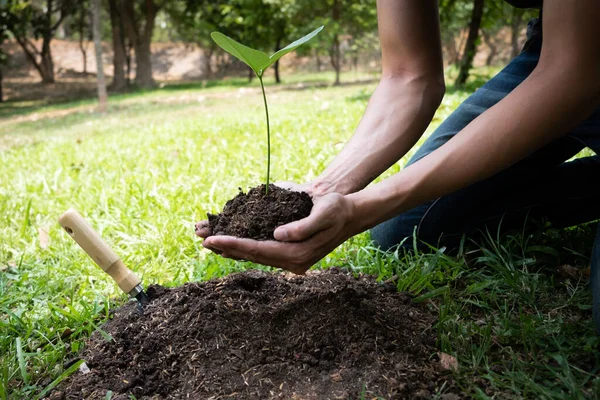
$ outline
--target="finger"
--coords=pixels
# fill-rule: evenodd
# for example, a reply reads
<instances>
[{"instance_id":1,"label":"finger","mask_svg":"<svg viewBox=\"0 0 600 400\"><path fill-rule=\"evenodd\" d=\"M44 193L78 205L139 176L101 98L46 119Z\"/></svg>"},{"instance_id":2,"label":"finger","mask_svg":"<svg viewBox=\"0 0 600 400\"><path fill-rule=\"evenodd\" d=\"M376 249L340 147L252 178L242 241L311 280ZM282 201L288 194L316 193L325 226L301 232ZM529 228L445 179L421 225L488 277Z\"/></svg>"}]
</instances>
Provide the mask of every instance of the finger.
<instances>
[{"instance_id":1,"label":"finger","mask_svg":"<svg viewBox=\"0 0 600 400\"><path fill-rule=\"evenodd\" d=\"M215 254L222 255L222 251L219 249L212 247L206 245L205 240L203 243L202 241L202 246L207 249L215 253Z\"/></svg>"},{"instance_id":2,"label":"finger","mask_svg":"<svg viewBox=\"0 0 600 400\"><path fill-rule=\"evenodd\" d=\"M204 241L203 246L213 248L221 251L230 258L234 258L251 261L251 262L283 268L288 264L285 257L289 257L289 248L283 247L288 245L274 241L258 241L250 239L244 239L228 236L211 236Z\"/></svg>"},{"instance_id":3,"label":"finger","mask_svg":"<svg viewBox=\"0 0 600 400\"><path fill-rule=\"evenodd\" d=\"M331 225L331 221L322 213L320 209L315 207L309 216L303 219L278 227L274 232L274 237L277 241L288 242L298 242L306 240L318 232L327 228Z\"/></svg>"},{"instance_id":4,"label":"finger","mask_svg":"<svg viewBox=\"0 0 600 400\"><path fill-rule=\"evenodd\" d=\"M195 234L200 237L205 238L211 235L212 233L209 227L209 225L208 221L199 221L195 226Z\"/></svg>"}]
</instances>

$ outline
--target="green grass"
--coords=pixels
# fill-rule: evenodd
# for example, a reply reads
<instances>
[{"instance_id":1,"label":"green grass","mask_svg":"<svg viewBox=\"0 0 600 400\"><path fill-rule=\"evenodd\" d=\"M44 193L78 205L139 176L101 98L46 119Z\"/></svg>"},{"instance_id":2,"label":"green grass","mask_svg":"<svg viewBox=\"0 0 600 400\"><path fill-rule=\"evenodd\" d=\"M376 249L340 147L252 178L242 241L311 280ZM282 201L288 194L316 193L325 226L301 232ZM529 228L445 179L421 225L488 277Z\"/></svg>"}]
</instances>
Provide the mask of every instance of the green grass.
<instances>
[{"instance_id":1,"label":"green grass","mask_svg":"<svg viewBox=\"0 0 600 400\"><path fill-rule=\"evenodd\" d=\"M217 212L239 189L257 185L264 180L266 142L263 110L257 82L247 88L240 79L227 83L188 84L112 97L107 114L94 113L92 100L16 112L0 109L0 164L2 168L0 190L0 398L35 398L74 371L73 363L86 338L101 327L112 309L127 299L58 226L57 217L70 206L78 209L132 269L141 275L145 284L180 285L189 281L211 279L251 267L246 264L225 260L204 250L194 235L193 222L205 218L206 212ZM461 366L458 378L465 391L481 398L523 398L579 399L597 397L600 390L598 343L590 319L591 298L584 279L557 279L552 268L568 256L572 263L586 266L592 227L557 232L550 230L499 237L493 232L474 243L467 241L458 254L448 254L445 249L435 249L430 253L382 253L370 248L367 234L354 237L319 263L318 268L336 265L396 281L400 290L408 291L439 313L438 333L440 350L457 356ZM289 86L267 88L271 114L273 180L304 181L318 175L353 132L375 83L330 87L321 86L330 76L310 76L306 85L302 76L288 78ZM490 73L478 70L482 75L461 92L450 88L428 132L444 118ZM399 170L410 154L389 170L386 176ZM48 232L49 244L44 246L44 232Z\"/></svg>"}]
</instances>

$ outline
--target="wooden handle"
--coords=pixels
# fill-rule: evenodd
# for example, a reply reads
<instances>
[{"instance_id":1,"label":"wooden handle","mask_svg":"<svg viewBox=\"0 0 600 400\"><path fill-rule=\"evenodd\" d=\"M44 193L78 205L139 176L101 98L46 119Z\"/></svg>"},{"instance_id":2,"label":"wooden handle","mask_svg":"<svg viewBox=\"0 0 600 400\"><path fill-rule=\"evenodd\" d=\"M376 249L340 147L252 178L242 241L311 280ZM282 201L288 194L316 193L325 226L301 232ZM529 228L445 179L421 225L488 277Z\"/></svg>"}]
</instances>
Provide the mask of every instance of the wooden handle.
<instances>
[{"instance_id":1,"label":"wooden handle","mask_svg":"<svg viewBox=\"0 0 600 400\"><path fill-rule=\"evenodd\" d=\"M127 268L120 259L109 247L98 234L78 212L73 209L69 209L59 217L59 223L65 230L94 261L97 265L114 279L117 283L120 289L129 294L134 287L142 282L137 275Z\"/></svg>"}]
</instances>

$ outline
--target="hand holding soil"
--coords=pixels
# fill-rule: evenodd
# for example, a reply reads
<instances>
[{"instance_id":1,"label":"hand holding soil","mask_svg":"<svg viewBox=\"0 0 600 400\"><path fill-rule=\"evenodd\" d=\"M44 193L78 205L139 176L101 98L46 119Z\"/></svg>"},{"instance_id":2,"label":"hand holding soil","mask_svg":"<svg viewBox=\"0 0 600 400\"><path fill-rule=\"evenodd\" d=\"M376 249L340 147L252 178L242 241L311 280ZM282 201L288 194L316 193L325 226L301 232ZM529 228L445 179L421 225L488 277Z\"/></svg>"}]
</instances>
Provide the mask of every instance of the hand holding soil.
<instances>
[{"instance_id":1,"label":"hand holding soil","mask_svg":"<svg viewBox=\"0 0 600 400\"><path fill-rule=\"evenodd\" d=\"M227 258L246 260L287 270L297 274L303 274L314 264L350 237L357 233L356 228L356 217L353 203L346 197L337 193L331 193L321 197L314 199L314 205L309 216L279 227L274 232L274 240L261 241L224 235L204 236L211 233L205 222L198 223L196 230L197 235L205 238L203 246Z\"/></svg>"}]
</instances>

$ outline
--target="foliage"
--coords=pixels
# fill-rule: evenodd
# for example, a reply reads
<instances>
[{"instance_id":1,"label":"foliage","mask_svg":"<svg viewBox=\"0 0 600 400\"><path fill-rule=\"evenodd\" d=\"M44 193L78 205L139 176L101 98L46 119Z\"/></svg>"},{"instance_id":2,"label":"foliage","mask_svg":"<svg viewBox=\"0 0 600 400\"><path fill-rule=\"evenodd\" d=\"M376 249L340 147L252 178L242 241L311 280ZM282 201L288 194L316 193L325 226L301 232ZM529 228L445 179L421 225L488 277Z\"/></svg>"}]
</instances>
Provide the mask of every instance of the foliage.
<instances>
[{"instance_id":1,"label":"foliage","mask_svg":"<svg viewBox=\"0 0 600 400\"><path fill-rule=\"evenodd\" d=\"M267 169L265 190L268 195L270 179L270 162L271 158L270 143L270 128L268 108L263 81L263 73L267 68L275 63L283 56L293 51L300 46L309 41L319 33L325 27L321 26L308 34L297 40L296 40L280 50L269 56L261 51L250 48L234 40L219 32L214 32L210 35L216 43L224 50L231 54L249 66L254 72L259 79L262 91L266 116L267 132Z\"/></svg>"},{"instance_id":2,"label":"foliage","mask_svg":"<svg viewBox=\"0 0 600 400\"><path fill-rule=\"evenodd\" d=\"M269 56L263 52L248 47L234 40L219 32L214 32L210 35L216 43L222 48L249 66L255 73L257 77L262 78L264 71L285 55L293 51L300 46L307 42L319 33L323 29L323 25L303 37L291 43L285 47Z\"/></svg>"},{"instance_id":3,"label":"foliage","mask_svg":"<svg viewBox=\"0 0 600 400\"><path fill-rule=\"evenodd\" d=\"M76 11L78 2L74 0L50 0L42 1L6 0L3 4L3 13L5 17L6 26L22 48L29 60L38 71L43 83L54 83L54 69L50 45L56 31L68 15ZM36 39L42 38L41 51L31 40L32 37Z\"/></svg>"}]
</instances>

